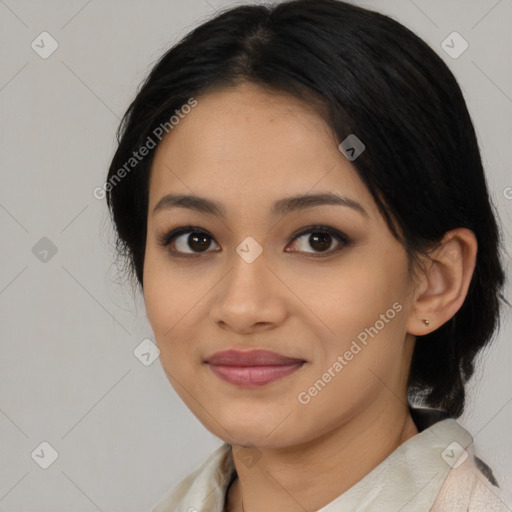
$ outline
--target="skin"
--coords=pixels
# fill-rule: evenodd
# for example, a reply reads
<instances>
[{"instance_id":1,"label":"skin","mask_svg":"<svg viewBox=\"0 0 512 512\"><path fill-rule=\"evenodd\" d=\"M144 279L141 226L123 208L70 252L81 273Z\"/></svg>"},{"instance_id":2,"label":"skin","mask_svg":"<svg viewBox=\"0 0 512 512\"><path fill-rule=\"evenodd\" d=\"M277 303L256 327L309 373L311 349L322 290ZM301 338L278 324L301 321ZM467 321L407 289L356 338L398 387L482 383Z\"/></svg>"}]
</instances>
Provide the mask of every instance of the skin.
<instances>
[{"instance_id":1,"label":"skin","mask_svg":"<svg viewBox=\"0 0 512 512\"><path fill-rule=\"evenodd\" d=\"M477 247L473 233L465 229L452 230L416 273L408 274L406 251L392 235L371 196L348 159L338 149L339 142L321 117L300 100L247 83L197 97L198 103L160 143L151 169L144 277L144 301L166 375L179 396L210 432L232 445L238 477L227 492L226 510L248 512L318 510L354 485L402 443L418 433L407 408L407 378L416 336L429 333L451 318L463 303L474 267ZM266 349L307 361L291 375L258 388L242 388L219 379L203 361L214 352L231 348L242 350ZM335 376L306 405L298 400L299 393L307 391L350 346L363 330L372 326L397 302L402 307ZM276 217L270 214L272 202L290 195L334 191L360 203L368 216L346 206L322 205ZM225 218L179 206L152 212L159 200L168 193L196 194L222 203L226 210ZM350 237L348 246L327 237L328 257L307 240L315 229L295 240L291 237L298 229L315 224L331 227ZM188 244L189 233L181 235L165 248L157 241L172 228L189 224L207 231L211 238L205 253ZM250 264L235 251L247 236L253 237L264 251ZM172 255L171 249L198 256L189 260ZM241 456L254 455L253 464L246 464Z\"/></svg>"}]
</instances>

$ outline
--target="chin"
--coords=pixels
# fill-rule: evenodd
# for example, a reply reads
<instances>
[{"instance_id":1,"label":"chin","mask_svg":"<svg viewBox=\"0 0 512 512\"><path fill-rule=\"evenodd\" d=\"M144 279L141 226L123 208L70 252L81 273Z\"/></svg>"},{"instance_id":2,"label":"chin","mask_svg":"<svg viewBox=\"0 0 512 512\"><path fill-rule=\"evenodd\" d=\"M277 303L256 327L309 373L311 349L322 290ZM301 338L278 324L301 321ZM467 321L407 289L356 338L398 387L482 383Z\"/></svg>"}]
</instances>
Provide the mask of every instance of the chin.
<instances>
[{"instance_id":1,"label":"chin","mask_svg":"<svg viewBox=\"0 0 512 512\"><path fill-rule=\"evenodd\" d=\"M225 428L225 430L220 430L218 425L215 425L215 431L209 430L215 435L224 441L232 445L254 447L261 449L276 449L285 448L303 442L300 434L294 426L286 423L281 415L272 422L260 420L261 421L249 420L249 423L234 422L223 422L219 421Z\"/></svg>"}]
</instances>

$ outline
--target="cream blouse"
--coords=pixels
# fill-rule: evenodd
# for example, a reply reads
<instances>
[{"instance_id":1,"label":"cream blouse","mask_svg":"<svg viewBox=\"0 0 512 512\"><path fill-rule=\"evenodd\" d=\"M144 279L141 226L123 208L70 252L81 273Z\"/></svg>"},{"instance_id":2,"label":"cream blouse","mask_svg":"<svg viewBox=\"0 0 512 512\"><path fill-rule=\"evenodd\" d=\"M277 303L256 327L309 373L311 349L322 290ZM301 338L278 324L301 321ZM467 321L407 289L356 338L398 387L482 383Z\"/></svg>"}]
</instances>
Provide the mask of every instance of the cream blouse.
<instances>
[{"instance_id":1,"label":"cream blouse","mask_svg":"<svg viewBox=\"0 0 512 512\"><path fill-rule=\"evenodd\" d=\"M440 416L441 412L431 409L410 409L419 432L398 447L383 461L352 487L316 512L512 512L512 507L501 493L489 467L474 455L471 435L454 419ZM231 444L224 443L211 454L203 464L179 483L158 502L151 512L223 512L227 489L236 476Z\"/></svg>"}]
</instances>

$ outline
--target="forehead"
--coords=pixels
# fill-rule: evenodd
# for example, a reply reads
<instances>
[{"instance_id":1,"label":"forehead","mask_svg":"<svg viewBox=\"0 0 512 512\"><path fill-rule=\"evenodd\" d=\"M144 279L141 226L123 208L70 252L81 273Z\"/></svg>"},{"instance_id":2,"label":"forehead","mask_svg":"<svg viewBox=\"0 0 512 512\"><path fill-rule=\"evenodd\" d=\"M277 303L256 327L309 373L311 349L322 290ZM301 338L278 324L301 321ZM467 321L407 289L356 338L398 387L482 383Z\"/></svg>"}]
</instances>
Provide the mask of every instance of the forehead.
<instances>
[{"instance_id":1,"label":"forehead","mask_svg":"<svg viewBox=\"0 0 512 512\"><path fill-rule=\"evenodd\" d=\"M241 201L245 198L276 199L284 195L329 190L358 196L358 201L366 202L371 209L372 198L349 161L339 151L336 138L331 129L313 108L293 96L266 90L251 84L242 85L209 93L197 98L197 105L181 118L158 146L151 170L150 189L150 210L162 195L169 192L194 193L204 196L228 197Z\"/></svg>"}]
</instances>

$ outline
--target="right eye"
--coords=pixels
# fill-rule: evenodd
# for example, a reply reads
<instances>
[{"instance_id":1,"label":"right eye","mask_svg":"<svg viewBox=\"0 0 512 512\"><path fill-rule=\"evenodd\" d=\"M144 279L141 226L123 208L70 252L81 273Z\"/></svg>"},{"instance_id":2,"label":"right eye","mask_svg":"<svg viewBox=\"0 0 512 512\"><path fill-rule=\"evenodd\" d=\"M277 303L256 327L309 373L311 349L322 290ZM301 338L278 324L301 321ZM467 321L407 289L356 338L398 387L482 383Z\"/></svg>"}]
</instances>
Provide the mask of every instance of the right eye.
<instances>
[{"instance_id":1,"label":"right eye","mask_svg":"<svg viewBox=\"0 0 512 512\"><path fill-rule=\"evenodd\" d=\"M173 229L159 237L159 244L164 247L169 247L169 252L172 256L179 257L192 257L199 256L205 252L212 252L207 250L210 246L213 239L210 234L201 228L194 226L188 225Z\"/></svg>"}]
</instances>

